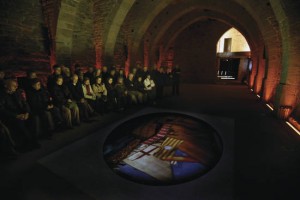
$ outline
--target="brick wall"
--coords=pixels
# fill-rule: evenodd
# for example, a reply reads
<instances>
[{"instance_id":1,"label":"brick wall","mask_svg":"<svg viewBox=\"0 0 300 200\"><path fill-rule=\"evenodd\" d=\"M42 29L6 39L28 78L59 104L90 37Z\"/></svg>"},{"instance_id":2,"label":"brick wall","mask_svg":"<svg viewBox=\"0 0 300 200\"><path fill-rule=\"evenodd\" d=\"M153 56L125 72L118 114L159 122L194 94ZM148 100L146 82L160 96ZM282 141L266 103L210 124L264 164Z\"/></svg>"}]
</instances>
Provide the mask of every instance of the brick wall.
<instances>
[{"instance_id":1,"label":"brick wall","mask_svg":"<svg viewBox=\"0 0 300 200\"><path fill-rule=\"evenodd\" d=\"M25 70L29 68L32 68L44 71L49 70L49 43L48 30L44 22L41 4L40 1L30 0L23 1L23 0L1 1L0 16L1 19L0 24L1 27L0 32L0 67L6 69L8 68L12 70Z\"/></svg>"}]
</instances>

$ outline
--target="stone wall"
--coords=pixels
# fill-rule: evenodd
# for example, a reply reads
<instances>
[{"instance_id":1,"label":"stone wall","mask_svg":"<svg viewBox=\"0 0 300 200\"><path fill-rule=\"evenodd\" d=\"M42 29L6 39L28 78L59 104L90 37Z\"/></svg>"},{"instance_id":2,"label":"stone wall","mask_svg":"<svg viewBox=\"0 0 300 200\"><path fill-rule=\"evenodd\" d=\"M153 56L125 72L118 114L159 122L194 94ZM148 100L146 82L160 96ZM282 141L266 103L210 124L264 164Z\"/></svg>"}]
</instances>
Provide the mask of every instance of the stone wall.
<instances>
[{"instance_id":1,"label":"stone wall","mask_svg":"<svg viewBox=\"0 0 300 200\"><path fill-rule=\"evenodd\" d=\"M10 1L1 1L0 16L1 19L0 24L0 63L0 67L4 69L17 70L25 70L29 68L44 71L49 71L49 57L50 53L48 29L45 25L40 1L34 0L12 0Z\"/></svg>"},{"instance_id":2,"label":"stone wall","mask_svg":"<svg viewBox=\"0 0 300 200\"><path fill-rule=\"evenodd\" d=\"M216 79L217 74L216 57L216 45L219 39L230 27L223 23L217 21L211 20L201 21L191 25L181 33L178 37L175 42L174 49L174 64L177 64L181 67L182 73L181 72L183 82L196 83L214 83Z\"/></svg>"},{"instance_id":3,"label":"stone wall","mask_svg":"<svg viewBox=\"0 0 300 200\"><path fill-rule=\"evenodd\" d=\"M95 50L94 43L93 38L94 40L93 17L93 5L91 1L91 0L87 1L85 1L80 4L79 4L76 17L75 16L75 21L73 31L73 37L72 50L71 57L72 63L78 63L84 66L94 66L95 64Z\"/></svg>"}]
</instances>

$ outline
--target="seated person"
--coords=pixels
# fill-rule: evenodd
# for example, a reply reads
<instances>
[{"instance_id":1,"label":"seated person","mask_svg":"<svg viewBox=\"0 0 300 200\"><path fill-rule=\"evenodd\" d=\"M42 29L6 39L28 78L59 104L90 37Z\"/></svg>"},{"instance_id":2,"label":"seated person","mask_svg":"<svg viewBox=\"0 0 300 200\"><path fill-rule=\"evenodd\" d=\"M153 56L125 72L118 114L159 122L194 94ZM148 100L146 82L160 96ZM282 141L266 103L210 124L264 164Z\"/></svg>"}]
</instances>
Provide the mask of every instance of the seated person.
<instances>
[{"instance_id":1,"label":"seated person","mask_svg":"<svg viewBox=\"0 0 300 200\"><path fill-rule=\"evenodd\" d=\"M79 109L78 106L72 96L67 86L63 85L63 77L61 76L57 76L55 84L53 90L52 96L53 100L53 105L59 108L66 123L66 127L68 128L72 128L74 124L75 125L79 125L80 123Z\"/></svg>"},{"instance_id":2,"label":"seated person","mask_svg":"<svg viewBox=\"0 0 300 200\"><path fill-rule=\"evenodd\" d=\"M12 137L16 143L17 147L21 150L28 150L40 147L37 141L37 135L32 131L28 129L30 113L30 109L26 101L25 95L24 91L18 90L18 85L16 79L9 79L5 81L5 89L0 96L0 113L1 113L0 117L3 122L9 129L11 131Z\"/></svg>"},{"instance_id":3,"label":"seated person","mask_svg":"<svg viewBox=\"0 0 300 200\"><path fill-rule=\"evenodd\" d=\"M118 75L118 79L119 77L123 78L124 81L126 78L125 74L123 69L119 69Z\"/></svg>"},{"instance_id":4,"label":"seated person","mask_svg":"<svg viewBox=\"0 0 300 200\"><path fill-rule=\"evenodd\" d=\"M75 73L78 77L78 81L76 81L80 84L84 83L83 82L84 77L84 73L81 68L80 68L76 70ZM72 82L73 76L71 76L71 81L69 82Z\"/></svg>"},{"instance_id":5,"label":"seated person","mask_svg":"<svg viewBox=\"0 0 300 200\"><path fill-rule=\"evenodd\" d=\"M37 75L35 71L33 70L28 70L26 73L26 77L18 77L18 87L21 89L25 90L26 94L28 90L31 89L31 80L38 77L37 76Z\"/></svg>"},{"instance_id":6,"label":"seated person","mask_svg":"<svg viewBox=\"0 0 300 200\"><path fill-rule=\"evenodd\" d=\"M111 68L109 75L109 76L113 78L114 83L116 83L118 78L118 75L115 68Z\"/></svg>"},{"instance_id":7,"label":"seated person","mask_svg":"<svg viewBox=\"0 0 300 200\"><path fill-rule=\"evenodd\" d=\"M131 73L129 74L127 79L125 79L125 85L128 91L128 95L130 99L131 103L135 104L139 103L143 103L143 94L139 91L137 90L136 81L134 81L134 75Z\"/></svg>"},{"instance_id":8,"label":"seated person","mask_svg":"<svg viewBox=\"0 0 300 200\"><path fill-rule=\"evenodd\" d=\"M161 67L156 73L156 81L155 79L156 87L156 91L157 99L161 99L163 97L164 91L164 87L166 83L167 79L167 77L166 73L165 73L163 68Z\"/></svg>"},{"instance_id":9,"label":"seated person","mask_svg":"<svg viewBox=\"0 0 300 200\"><path fill-rule=\"evenodd\" d=\"M102 74L101 72L102 80L104 83L107 83L109 78L109 74L108 67L107 66L103 66L102 69Z\"/></svg>"},{"instance_id":10,"label":"seated person","mask_svg":"<svg viewBox=\"0 0 300 200\"><path fill-rule=\"evenodd\" d=\"M90 67L89 65L88 70L84 75L84 77L85 77L89 78L90 82L94 80L94 78L93 80L95 69L96 71L95 67L91 66Z\"/></svg>"},{"instance_id":11,"label":"seated person","mask_svg":"<svg viewBox=\"0 0 300 200\"><path fill-rule=\"evenodd\" d=\"M93 74L92 80L91 78L90 81L92 85L95 84L96 80L97 77L101 77L102 79L102 73L101 69L96 69Z\"/></svg>"},{"instance_id":12,"label":"seated person","mask_svg":"<svg viewBox=\"0 0 300 200\"><path fill-rule=\"evenodd\" d=\"M54 129L62 124L62 118L59 109L52 104L51 99L47 90L46 90L41 87L41 83L39 79L36 78L31 80L31 88L28 90L27 95L27 100L30 107L33 120L34 130L38 133L36 134L41 134L41 126L42 124L45 129L43 130L46 131L48 136L51 136L51 132L55 130Z\"/></svg>"},{"instance_id":13,"label":"seated person","mask_svg":"<svg viewBox=\"0 0 300 200\"><path fill-rule=\"evenodd\" d=\"M155 84L150 74L147 74L146 79L145 77L144 83L145 91L146 91L149 103L154 104L156 104L155 100L156 96L156 91Z\"/></svg>"},{"instance_id":14,"label":"seated person","mask_svg":"<svg viewBox=\"0 0 300 200\"><path fill-rule=\"evenodd\" d=\"M96 109L99 113L103 113L106 112L105 107L106 109L107 99L107 90L104 83L103 84L102 79L100 76L96 78L95 82L92 86L92 88L96 96L97 102Z\"/></svg>"},{"instance_id":15,"label":"seated person","mask_svg":"<svg viewBox=\"0 0 300 200\"><path fill-rule=\"evenodd\" d=\"M140 75L137 79L136 84L137 91L138 91L143 94L143 103L146 103L147 101L147 93L145 89L144 82L143 84L143 79Z\"/></svg>"},{"instance_id":16,"label":"seated person","mask_svg":"<svg viewBox=\"0 0 300 200\"><path fill-rule=\"evenodd\" d=\"M94 115L94 110L88 102L84 97L84 95L82 85L79 81L79 78L77 74L73 74L71 80L71 81L68 85L68 87L73 98L76 102L80 110L81 119L85 121L88 121L89 117L92 117L90 116Z\"/></svg>"},{"instance_id":17,"label":"seated person","mask_svg":"<svg viewBox=\"0 0 300 200\"><path fill-rule=\"evenodd\" d=\"M105 86L107 90L107 102L108 110L112 110L116 107L117 103L116 94L117 96L116 91L114 85L113 78L111 77L109 77L106 82Z\"/></svg>"},{"instance_id":18,"label":"seated person","mask_svg":"<svg viewBox=\"0 0 300 200\"><path fill-rule=\"evenodd\" d=\"M70 68L66 67L65 66L63 72L62 70L63 81L66 86L70 81L71 79L71 72Z\"/></svg>"},{"instance_id":19,"label":"seated person","mask_svg":"<svg viewBox=\"0 0 300 200\"><path fill-rule=\"evenodd\" d=\"M119 77L115 86L116 93L117 107L118 111L122 111L124 110L127 103L127 96L128 92L127 89L124 84L123 79L122 77Z\"/></svg>"},{"instance_id":20,"label":"seated person","mask_svg":"<svg viewBox=\"0 0 300 200\"><path fill-rule=\"evenodd\" d=\"M62 75L62 70L60 66L58 65L54 65L53 68L54 72L49 77L48 75L47 84L47 90L51 93L53 93L53 88L56 84L56 78L61 75Z\"/></svg>"},{"instance_id":21,"label":"seated person","mask_svg":"<svg viewBox=\"0 0 300 200\"><path fill-rule=\"evenodd\" d=\"M84 77L84 81L83 82L82 87L84 98L95 110L97 102L96 99L97 101L96 94L94 92L90 83L90 79L88 77Z\"/></svg>"}]
</instances>

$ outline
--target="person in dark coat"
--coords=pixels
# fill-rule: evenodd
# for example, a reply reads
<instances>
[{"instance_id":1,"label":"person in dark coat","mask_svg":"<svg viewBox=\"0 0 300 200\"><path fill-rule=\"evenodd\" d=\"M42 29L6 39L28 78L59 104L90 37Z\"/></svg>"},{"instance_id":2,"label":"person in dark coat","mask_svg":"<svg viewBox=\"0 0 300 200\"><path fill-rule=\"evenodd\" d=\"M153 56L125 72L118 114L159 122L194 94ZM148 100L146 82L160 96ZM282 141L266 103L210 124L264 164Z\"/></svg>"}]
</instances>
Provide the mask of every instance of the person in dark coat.
<instances>
[{"instance_id":1,"label":"person in dark coat","mask_svg":"<svg viewBox=\"0 0 300 200\"><path fill-rule=\"evenodd\" d=\"M142 70L138 73L138 76L141 76L143 78L143 82L145 80L148 74L150 74L149 68L145 66L144 66Z\"/></svg>"},{"instance_id":2,"label":"person in dark coat","mask_svg":"<svg viewBox=\"0 0 300 200\"><path fill-rule=\"evenodd\" d=\"M73 98L71 93L66 85L63 85L63 77L59 75L56 79L56 82L54 86L52 95L53 101L53 105L59 108L65 121L67 129L68 128L72 128L74 124L75 125L79 125L80 123L79 109L77 104L75 100Z\"/></svg>"},{"instance_id":3,"label":"person in dark coat","mask_svg":"<svg viewBox=\"0 0 300 200\"><path fill-rule=\"evenodd\" d=\"M94 81L94 77L95 67L91 66L90 67L89 65L88 70L84 75L84 77L90 78L89 79L90 81Z\"/></svg>"},{"instance_id":4,"label":"person in dark coat","mask_svg":"<svg viewBox=\"0 0 300 200\"><path fill-rule=\"evenodd\" d=\"M117 83L118 77L118 75L115 68L112 68L110 72L110 75L109 76L113 78L114 83Z\"/></svg>"},{"instance_id":5,"label":"person in dark coat","mask_svg":"<svg viewBox=\"0 0 300 200\"><path fill-rule=\"evenodd\" d=\"M70 68L66 67L65 66L63 72L62 70L63 81L65 85L68 84L71 80L71 72Z\"/></svg>"},{"instance_id":6,"label":"person in dark coat","mask_svg":"<svg viewBox=\"0 0 300 200\"><path fill-rule=\"evenodd\" d=\"M119 77L115 86L116 93L117 107L118 111L123 111L125 108L127 103L128 91L124 84L123 78Z\"/></svg>"},{"instance_id":7,"label":"person in dark coat","mask_svg":"<svg viewBox=\"0 0 300 200\"><path fill-rule=\"evenodd\" d=\"M81 118L82 120L87 121L93 114L94 116L94 110L92 107L84 97L84 95L82 85L78 80L80 78L76 75L78 74L73 74L71 79L71 83L68 84L68 87L70 91L72 96L76 102L80 110Z\"/></svg>"},{"instance_id":8,"label":"person in dark coat","mask_svg":"<svg viewBox=\"0 0 300 200\"><path fill-rule=\"evenodd\" d=\"M139 92L137 88L136 81L134 80L134 76L131 72L128 76L129 77L125 79L125 85L128 91L128 95L130 99L131 103L135 104L140 103L144 103L143 100L143 93Z\"/></svg>"},{"instance_id":9,"label":"person in dark coat","mask_svg":"<svg viewBox=\"0 0 300 200\"><path fill-rule=\"evenodd\" d=\"M95 69L95 71L94 71L92 79L90 79L91 85L95 84L96 83L96 79L99 77L101 77L102 80L102 70L100 69Z\"/></svg>"},{"instance_id":10,"label":"person in dark coat","mask_svg":"<svg viewBox=\"0 0 300 200\"><path fill-rule=\"evenodd\" d=\"M166 73L165 75L164 70L162 67L158 69L155 76L156 89L157 99L161 99L163 96L164 91L164 87L166 83Z\"/></svg>"},{"instance_id":11,"label":"person in dark coat","mask_svg":"<svg viewBox=\"0 0 300 200\"><path fill-rule=\"evenodd\" d=\"M12 136L17 146L21 150L28 150L34 148L40 147L37 141L37 135L32 131L30 131L28 127L29 123L29 118L31 117L30 113L30 109L28 104L26 100L26 96L24 91L18 89L18 85L16 79L9 79L5 81L5 90L0 96L0 113L1 113L0 117L4 124L8 127L12 134Z\"/></svg>"},{"instance_id":12,"label":"person in dark coat","mask_svg":"<svg viewBox=\"0 0 300 200\"><path fill-rule=\"evenodd\" d=\"M113 79L112 77L109 77L106 82L105 86L107 90L107 101L108 111L110 111L114 109L116 107L117 101L116 96L117 98L116 88L115 90Z\"/></svg>"},{"instance_id":13,"label":"person in dark coat","mask_svg":"<svg viewBox=\"0 0 300 200\"><path fill-rule=\"evenodd\" d=\"M126 78L126 76L124 72L124 69L119 69L119 71L117 75L118 75L118 79L119 77L123 78L124 81Z\"/></svg>"},{"instance_id":14,"label":"person in dark coat","mask_svg":"<svg viewBox=\"0 0 300 200\"><path fill-rule=\"evenodd\" d=\"M179 93L180 77L181 70L180 69L178 65L176 65L174 69L173 67L171 74L172 74L172 93L173 95L177 95L178 97Z\"/></svg>"},{"instance_id":15,"label":"person in dark coat","mask_svg":"<svg viewBox=\"0 0 300 200\"><path fill-rule=\"evenodd\" d=\"M37 78L37 75L36 71L32 70L28 70L26 74L26 76L23 80L21 84L19 82L19 87L25 90L26 94L31 88L31 82L32 80Z\"/></svg>"},{"instance_id":16,"label":"person in dark coat","mask_svg":"<svg viewBox=\"0 0 300 200\"><path fill-rule=\"evenodd\" d=\"M103 66L102 69L102 81L105 83L107 83L109 77L110 77L109 73L108 68L107 66Z\"/></svg>"},{"instance_id":17,"label":"person in dark coat","mask_svg":"<svg viewBox=\"0 0 300 200\"><path fill-rule=\"evenodd\" d=\"M143 84L143 79L140 75L137 79L136 84L137 91L138 91L143 94L143 103L146 103L148 99L146 90L145 89L144 82Z\"/></svg>"},{"instance_id":18,"label":"person in dark coat","mask_svg":"<svg viewBox=\"0 0 300 200\"><path fill-rule=\"evenodd\" d=\"M37 133L37 134L41 134L41 127L44 127L44 131L47 132L47 136L51 136L51 132L54 131L55 127L61 126L62 122L62 117L58 108L54 106L49 95L48 91L41 87L41 83L39 79L36 78L31 80L31 87L28 91L27 94L27 100L30 107L33 120L33 126Z\"/></svg>"},{"instance_id":19,"label":"person in dark coat","mask_svg":"<svg viewBox=\"0 0 300 200\"><path fill-rule=\"evenodd\" d=\"M56 84L56 81L57 77L62 75L62 70L60 66L58 65L54 65L53 68L54 72L49 77L48 75L47 84L47 88L50 93L53 93L53 88Z\"/></svg>"}]
</instances>

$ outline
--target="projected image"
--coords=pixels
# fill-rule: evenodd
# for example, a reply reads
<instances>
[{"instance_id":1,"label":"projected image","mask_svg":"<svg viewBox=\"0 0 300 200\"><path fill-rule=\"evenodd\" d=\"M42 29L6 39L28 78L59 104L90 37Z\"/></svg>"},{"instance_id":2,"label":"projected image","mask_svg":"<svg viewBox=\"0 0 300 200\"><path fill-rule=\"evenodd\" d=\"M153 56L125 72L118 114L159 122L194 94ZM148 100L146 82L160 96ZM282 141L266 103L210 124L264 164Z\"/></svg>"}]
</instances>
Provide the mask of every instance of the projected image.
<instances>
[{"instance_id":1,"label":"projected image","mask_svg":"<svg viewBox=\"0 0 300 200\"><path fill-rule=\"evenodd\" d=\"M130 120L120 125L109 135L104 145L104 157L107 163L112 169L116 173L135 182L152 185L167 185L176 184L192 180L199 177L207 172L214 167L220 158L222 153L222 146L220 138L214 129L206 123L196 118L181 114L160 113L156 114L150 114Z\"/></svg>"}]
</instances>

